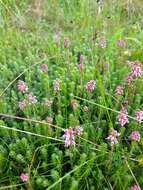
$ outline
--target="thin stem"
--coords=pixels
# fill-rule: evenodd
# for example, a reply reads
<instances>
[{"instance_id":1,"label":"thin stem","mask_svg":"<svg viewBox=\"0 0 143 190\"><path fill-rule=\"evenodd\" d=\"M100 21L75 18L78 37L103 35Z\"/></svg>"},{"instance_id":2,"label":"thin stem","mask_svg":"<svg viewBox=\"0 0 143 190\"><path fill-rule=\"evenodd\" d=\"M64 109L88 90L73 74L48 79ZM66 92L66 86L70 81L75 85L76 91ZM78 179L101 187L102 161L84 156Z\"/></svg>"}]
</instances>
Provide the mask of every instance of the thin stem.
<instances>
[{"instance_id":1,"label":"thin stem","mask_svg":"<svg viewBox=\"0 0 143 190\"><path fill-rule=\"evenodd\" d=\"M38 136L39 137L48 139L61 142L65 142L64 141L56 138L46 136L34 133L27 131L22 130L10 127L0 125L0 128L2 128L15 131L18 132L24 133L29 135Z\"/></svg>"}]
</instances>

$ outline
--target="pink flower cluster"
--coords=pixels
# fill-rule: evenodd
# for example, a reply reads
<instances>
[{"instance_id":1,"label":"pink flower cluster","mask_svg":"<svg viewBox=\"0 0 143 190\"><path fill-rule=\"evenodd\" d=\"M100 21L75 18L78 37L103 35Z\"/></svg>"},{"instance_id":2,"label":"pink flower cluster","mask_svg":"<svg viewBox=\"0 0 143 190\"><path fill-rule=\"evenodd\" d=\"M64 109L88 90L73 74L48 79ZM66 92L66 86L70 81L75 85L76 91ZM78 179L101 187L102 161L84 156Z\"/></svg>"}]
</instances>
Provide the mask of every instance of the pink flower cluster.
<instances>
[{"instance_id":1,"label":"pink flower cluster","mask_svg":"<svg viewBox=\"0 0 143 190\"><path fill-rule=\"evenodd\" d=\"M80 57L80 64L84 64L83 63L85 59L84 55L81 54Z\"/></svg>"},{"instance_id":2,"label":"pink flower cluster","mask_svg":"<svg viewBox=\"0 0 143 190\"><path fill-rule=\"evenodd\" d=\"M132 80L133 82L133 78L132 74L129 74L125 79L125 80L128 85L131 84Z\"/></svg>"},{"instance_id":3,"label":"pink flower cluster","mask_svg":"<svg viewBox=\"0 0 143 190\"><path fill-rule=\"evenodd\" d=\"M143 76L142 75L142 66L140 61L136 60L133 64L132 67L132 71L125 79L125 81L128 83L126 84L130 84L133 80L135 78Z\"/></svg>"},{"instance_id":4,"label":"pink flower cluster","mask_svg":"<svg viewBox=\"0 0 143 190\"><path fill-rule=\"evenodd\" d=\"M132 67L132 76L135 77L141 77L142 73L142 70L140 61L136 60L138 61L135 61Z\"/></svg>"},{"instance_id":5,"label":"pink flower cluster","mask_svg":"<svg viewBox=\"0 0 143 190\"><path fill-rule=\"evenodd\" d=\"M119 85L117 86L115 91L116 95L123 95L123 87Z\"/></svg>"},{"instance_id":6,"label":"pink flower cluster","mask_svg":"<svg viewBox=\"0 0 143 190\"><path fill-rule=\"evenodd\" d=\"M138 185L134 184L131 188L131 190L141 190L141 189Z\"/></svg>"},{"instance_id":7,"label":"pink flower cluster","mask_svg":"<svg viewBox=\"0 0 143 190\"><path fill-rule=\"evenodd\" d=\"M60 81L61 80L58 79L54 80L53 84L54 86L54 90L55 92L59 92L60 90Z\"/></svg>"},{"instance_id":8,"label":"pink flower cluster","mask_svg":"<svg viewBox=\"0 0 143 190\"><path fill-rule=\"evenodd\" d=\"M71 106L74 110L78 108L78 104L77 100L73 99L71 102Z\"/></svg>"},{"instance_id":9,"label":"pink flower cluster","mask_svg":"<svg viewBox=\"0 0 143 190\"><path fill-rule=\"evenodd\" d=\"M33 104L37 103L37 100L36 96L34 96L32 92L28 94L28 101Z\"/></svg>"},{"instance_id":10,"label":"pink flower cluster","mask_svg":"<svg viewBox=\"0 0 143 190\"><path fill-rule=\"evenodd\" d=\"M27 97L27 101L25 98L23 101L19 101L18 105L21 110L22 110L29 104L27 103L32 103L33 104L37 103L36 95L35 97L31 91L30 93L26 95ZM28 88L25 82L21 80L20 81L19 79L18 84L17 86L19 91L23 93L24 93L28 92Z\"/></svg>"},{"instance_id":11,"label":"pink flower cluster","mask_svg":"<svg viewBox=\"0 0 143 190\"><path fill-rule=\"evenodd\" d=\"M128 117L128 113L127 110L128 109L122 108L119 115L118 114L117 120L118 118L118 122L122 127L126 124L129 123Z\"/></svg>"},{"instance_id":12,"label":"pink flower cluster","mask_svg":"<svg viewBox=\"0 0 143 190\"><path fill-rule=\"evenodd\" d=\"M83 64L85 59L84 55L81 54L80 56L79 65L78 63L78 68L80 72L83 72L84 68L84 64Z\"/></svg>"},{"instance_id":13,"label":"pink flower cluster","mask_svg":"<svg viewBox=\"0 0 143 190\"><path fill-rule=\"evenodd\" d=\"M35 97L31 91L27 96L27 101L25 98L23 101L19 101L18 105L21 110L25 109L26 108L28 104L32 103L33 104L37 103L37 100L36 95Z\"/></svg>"},{"instance_id":14,"label":"pink flower cluster","mask_svg":"<svg viewBox=\"0 0 143 190\"><path fill-rule=\"evenodd\" d=\"M76 136L81 136L83 131L83 129L79 126L75 126L77 127L71 128L71 127L65 130L64 139L65 137L65 147L71 147L71 146L76 144L75 141Z\"/></svg>"},{"instance_id":15,"label":"pink flower cluster","mask_svg":"<svg viewBox=\"0 0 143 190\"><path fill-rule=\"evenodd\" d=\"M86 87L87 91L91 93L92 92L93 92L95 88L96 82L95 80L91 80L87 83Z\"/></svg>"},{"instance_id":16,"label":"pink flower cluster","mask_svg":"<svg viewBox=\"0 0 143 190\"><path fill-rule=\"evenodd\" d=\"M139 131L134 131L130 134L129 138L134 141L138 141L139 143L141 136L140 134Z\"/></svg>"},{"instance_id":17,"label":"pink flower cluster","mask_svg":"<svg viewBox=\"0 0 143 190\"><path fill-rule=\"evenodd\" d=\"M81 136L83 133L83 128L79 126L76 126L74 129L76 135Z\"/></svg>"},{"instance_id":18,"label":"pink flower cluster","mask_svg":"<svg viewBox=\"0 0 143 190\"><path fill-rule=\"evenodd\" d=\"M106 139L111 141L112 146L113 145L118 143L117 137L118 138L120 136L120 132L119 134L116 130L113 129L111 133Z\"/></svg>"},{"instance_id":19,"label":"pink flower cluster","mask_svg":"<svg viewBox=\"0 0 143 190\"><path fill-rule=\"evenodd\" d=\"M41 64L40 67L43 72L47 72L48 70L48 66L45 64Z\"/></svg>"},{"instance_id":20,"label":"pink flower cluster","mask_svg":"<svg viewBox=\"0 0 143 190\"><path fill-rule=\"evenodd\" d=\"M26 108L27 104L27 101L25 100L21 101L18 103L19 108L22 110L25 108Z\"/></svg>"},{"instance_id":21,"label":"pink flower cluster","mask_svg":"<svg viewBox=\"0 0 143 190\"><path fill-rule=\"evenodd\" d=\"M117 45L121 47L124 47L126 44L124 40L123 39L119 39L117 42Z\"/></svg>"},{"instance_id":22,"label":"pink flower cluster","mask_svg":"<svg viewBox=\"0 0 143 190\"><path fill-rule=\"evenodd\" d=\"M73 128L70 128L65 130L65 136L64 134L65 140L65 146L67 147L71 147L69 146L75 145L75 136Z\"/></svg>"},{"instance_id":23,"label":"pink flower cluster","mask_svg":"<svg viewBox=\"0 0 143 190\"><path fill-rule=\"evenodd\" d=\"M80 72L83 72L84 68L84 64L83 63L79 63L81 64L78 64L78 68Z\"/></svg>"},{"instance_id":24,"label":"pink flower cluster","mask_svg":"<svg viewBox=\"0 0 143 190\"><path fill-rule=\"evenodd\" d=\"M138 122L141 123L143 120L143 110L139 110L139 109L135 111L135 116Z\"/></svg>"},{"instance_id":25,"label":"pink flower cluster","mask_svg":"<svg viewBox=\"0 0 143 190\"><path fill-rule=\"evenodd\" d=\"M27 92L28 90L28 88L25 82L21 80L20 81L19 79L18 84L17 86L19 91L23 93Z\"/></svg>"},{"instance_id":26,"label":"pink flower cluster","mask_svg":"<svg viewBox=\"0 0 143 190\"><path fill-rule=\"evenodd\" d=\"M21 173L20 177L23 182L27 182L29 179L29 174L27 173Z\"/></svg>"}]
</instances>

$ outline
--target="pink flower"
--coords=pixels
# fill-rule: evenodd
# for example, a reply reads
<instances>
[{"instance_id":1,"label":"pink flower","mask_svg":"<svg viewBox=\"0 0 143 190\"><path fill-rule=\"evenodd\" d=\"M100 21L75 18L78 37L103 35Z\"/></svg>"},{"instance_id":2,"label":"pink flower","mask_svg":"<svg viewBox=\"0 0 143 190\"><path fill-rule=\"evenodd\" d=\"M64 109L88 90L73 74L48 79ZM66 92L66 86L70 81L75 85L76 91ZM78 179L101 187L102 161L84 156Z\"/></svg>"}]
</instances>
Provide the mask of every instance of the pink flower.
<instances>
[{"instance_id":1,"label":"pink flower","mask_svg":"<svg viewBox=\"0 0 143 190\"><path fill-rule=\"evenodd\" d=\"M18 90L23 93L27 92L28 90L28 88L25 82L21 80L20 81L19 79L18 83L17 87L18 85Z\"/></svg>"},{"instance_id":2,"label":"pink flower","mask_svg":"<svg viewBox=\"0 0 143 190\"><path fill-rule=\"evenodd\" d=\"M85 59L84 55L81 54L80 57L80 64L82 64L83 63Z\"/></svg>"},{"instance_id":3,"label":"pink flower","mask_svg":"<svg viewBox=\"0 0 143 190\"><path fill-rule=\"evenodd\" d=\"M20 177L23 182L27 182L29 179L29 174L27 173L21 173Z\"/></svg>"},{"instance_id":4,"label":"pink flower","mask_svg":"<svg viewBox=\"0 0 143 190\"><path fill-rule=\"evenodd\" d=\"M58 79L54 80L53 84L54 86L54 90L55 92L59 92L60 90L60 81L61 80Z\"/></svg>"},{"instance_id":5,"label":"pink flower","mask_svg":"<svg viewBox=\"0 0 143 190\"><path fill-rule=\"evenodd\" d=\"M75 145L75 140L76 136L81 136L83 133L83 128L79 126L74 126L76 127L72 128L71 127L65 130L64 139L65 137L65 146L67 147L71 147L69 146Z\"/></svg>"},{"instance_id":6,"label":"pink flower","mask_svg":"<svg viewBox=\"0 0 143 190\"><path fill-rule=\"evenodd\" d=\"M30 94L29 92L28 98L29 102L33 104L37 103L37 100L35 95L34 97L32 91Z\"/></svg>"},{"instance_id":7,"label":"pink flower","mask_svg":"<svg viewBox=\"0 0 143 190\"><path fill-rule=\"evenodd\" d=\"M71 147L69 146L75 145L75 135L74 131L70 126L70 128L65 130L64 139L65 137L65 146L67 147Z\"/></svg>"},{"instance_id":8,"label":"pink flower","mask_svg":"<svg viewBox=\"0 0 143 190\"><path fill-rule=\"evenodd\" d=\"M142 73L141 63L139 61L135 61L132 67L132 76L135 77L141 77Z\"/></svg>"},{"instance_id":9,"label":"pink flower","mask_svg":"<svg viewBox=\"0 0 143 190\"><path fill-rule=\"evenodd\" d=\"M123 87L119 85L116 87L115 93L116 91L116 95L123 95Z\"/></svg>"},{"instance_id":10,"label":"pink flower","mask_svg":"<svg viewBox=\"0 0 143 190\"><path fill-rule=\"evenodd\" d=\"M64 40L64 46L65 48L69 48L70 44L70 39L67 37L65 37Z\"/></svg>"},{"instance_id":11,"label":"pink flower","mask_svg":"<svg viewBox=\"0 0 143 190\"><path fill-rule=\"evenodd\" d=\"M117 118L118 118L118 122L122 127L127 123L129 123L128 117L128 113L126 109L124 108L122 108L120 112L120 113Z\"/></svg>"},{"instance_id":12,"label":"pink flower","mask_svg":"<svg viewBox=\"0 0 143 190\"><path fill-rule=\"evenodd\" d=\"M20 109L23 110L27 105L27 104L26 100L22 100L24 101L20 101L18 104Z\"/></svg>"},{"instance_id":13,"label":"pink flower","mask_svg":"<svg viewBox=\"0 0 143 190\"><path fill-rule=\"evenodd\" d=\"M80 63L79 65L78 63L78 68L81 73L84 69L84 64Z\"/></svg>"},{"instance_id":14,"label":"pink flower","mask_svg":"<svg viewBox=\"0 0 143 190\"><path fill-rule=\"evenodd\" d=\"M123 39L119 39L117 42L117 45L121 47L124 47L125 45L125 41Z\"/></svg>"},{"instance_id":15,"label":"pink flower","mask_svg":"<svg viewBox=\"0 0 143 190\"><path fill-rule=\"evenodd\" d=\"M133 77L132 74L129 74L125 79L126 83L129 84L133 81Z\"/></svg>"},{"instance_id":16,"label":"pink flower","mask_svg":"<svg viewBox=\"0 0 143 190\"><path fill-rule=\"evenodd\" d=\"M45 64L41 64L41 66L40 67L43 72L47 72L48 70L48 66Z\"/></svg>"},{"instance_id":17,"label":"pink flower","mask_svg":"<svg viewBox=\"0 0 143 190\"><path fill-rule=\"evenodd\" d=\"M83 133L83 128L79 126L76 126L74 129L76 135L81 136Z\"/></svg>"},{"instance_id":18,"label":"pink flower","mask_svg":"<svg viewBox=\"0 0 143 190\"><path fill-rule=\"evenodd\" d=\"M93 92L94 88L95 90L96 81L95 80L91 80L87 83L86 88L88 92Z\"/></svg>"},{"instance_id":19,"label":"pink flower","mask_svg":"<svg viewBox=\"0 0 143 190\"><path fill-rule=\"evenodd\" d=\"M140 134L139 131L134 131L130 134L129 138L134 141L138 141L139 143L141 136Z\"/></svg>"},{"instance_id":20,"label":"pink flower","mask_svg":"<svg viewBox=\"0 0 143 190\"><path fill-rule=\"evenodd\" d=\"M139 186L135 184L131 187L131 190L141 190Z\"/></svg>"},{"instance_id":21,"label":"pink flower","mask_svg":"<svg viewBox=\"0 0 143 190\"><path fill-rule=\"evenodd\" d=\"M135 112L135 116L138 122L141 123L143 120L143 111L141 110L136 110Z\"/></svg>"},{"instance_id":22,"label":"pink flower","mask_svg":"<svg viewBox=\"0 0 143 190\"><path fill-rule=\"evenodd\" d=\"M74 98L71 102L71 106L74 110L78 108L78 104L76 100Z\"/></svg>"},{"instance_id":23,"label":"pink flower","mask_svg":"<svg viewBox=\"0 0 143 190\"><path fill-rule=\"evenodd\" d=\"M112 146L113 145L118 143L118 139L116 139L120 136L120 132L119 134L116 130L113 129L111 133L106 139L111 141Z\"/></svg>"},{"instance_id":24,"label":"pink flower","mask_svg":"<svg viewBox=\"0 0 143 190\"><path fill-rule=\"evenodd\" d=\"M101 47L102 48L106 48L107 44L107 41L105 37L104 37L100 39L99 44Z\"/></svg>"}]
</instances>

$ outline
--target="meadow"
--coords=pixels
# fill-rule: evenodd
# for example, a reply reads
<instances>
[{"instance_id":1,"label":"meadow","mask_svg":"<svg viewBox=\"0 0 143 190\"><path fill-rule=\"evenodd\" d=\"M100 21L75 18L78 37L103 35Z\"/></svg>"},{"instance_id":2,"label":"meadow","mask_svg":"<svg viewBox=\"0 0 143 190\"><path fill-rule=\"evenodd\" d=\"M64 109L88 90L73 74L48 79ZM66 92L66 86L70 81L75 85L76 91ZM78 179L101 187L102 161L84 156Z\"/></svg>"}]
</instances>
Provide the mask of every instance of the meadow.
<instances>
[{"instance_id":1,"label":"meadow","mask_svg":"<svg viewBox=\"0 0 143 190\"><path fill-rule=\"evenodd\" d=\"M107 190L143 190L143 185L143 18L143 0L44 0L0 0L0 190Z\"/></svg>"}]
</instances>

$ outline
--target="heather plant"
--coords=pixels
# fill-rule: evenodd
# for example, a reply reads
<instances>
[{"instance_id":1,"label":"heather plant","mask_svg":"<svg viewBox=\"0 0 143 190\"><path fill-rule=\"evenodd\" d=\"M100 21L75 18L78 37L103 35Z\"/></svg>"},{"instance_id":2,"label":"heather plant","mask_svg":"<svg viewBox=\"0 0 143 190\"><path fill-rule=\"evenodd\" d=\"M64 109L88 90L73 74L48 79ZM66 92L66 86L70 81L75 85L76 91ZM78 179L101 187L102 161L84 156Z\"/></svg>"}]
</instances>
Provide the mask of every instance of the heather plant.
<instances>
[{"instance_id":1,"label":"heather plant","mask_svg":"<svg viewBox=\"0 0 143 190\"><path fill-rule=\"evenodd\" d=\"M143 62L142 49L143 41L142 26L143 6L141 0L118 1L114 0L47 0L32 0L18 1L0 0L0 79L0 184L0 189L41 190L114 190L139 190L143 189L143 118Z\"/></svg>"}]
</instances>

